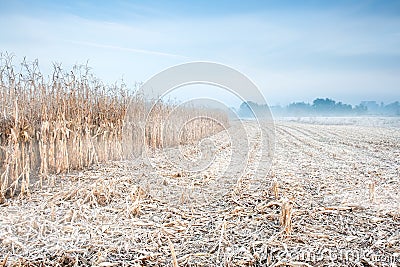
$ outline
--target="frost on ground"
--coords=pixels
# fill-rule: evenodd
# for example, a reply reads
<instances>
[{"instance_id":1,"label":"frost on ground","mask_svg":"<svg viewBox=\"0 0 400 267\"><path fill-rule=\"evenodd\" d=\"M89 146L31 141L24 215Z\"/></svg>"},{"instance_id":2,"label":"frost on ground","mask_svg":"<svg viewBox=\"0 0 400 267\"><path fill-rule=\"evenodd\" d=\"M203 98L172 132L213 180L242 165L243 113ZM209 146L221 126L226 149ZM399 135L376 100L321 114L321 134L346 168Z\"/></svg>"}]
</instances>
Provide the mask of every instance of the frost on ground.
<instances>
[{"instance_id":1,"label":"frost on ground","mask_svg":"<svg viewBox=\"0 0 400 267\"><path fill-rule=\"evenodd\" d=\"M362 126L381 127L400 128L400 117L396 116L392 117L367 116L363 116L355 117L357 116L347 117L325 117L317 116L311 117L307 116L305 117L284 117L276 118L279 120L313 124L334 125L355 125Z\"/></svg>"},{"instance_id":2,"label":"frost on ground","mask_svg":"<svg viewBox=\"0 0 400 267\"><path fill-rule=\"evenodd\" d=\"M181 171L163 155L155 153L147 160L114 162L79 173L54 177L54 185L32 190L30 198L8 200L0 208L0 266L197 266L327 266L400 266L400 128L367 127L358 125L329 125L276 122L276 146L270 173L266 176L248 180L257 168L270 168L266 162L258 162L257 148L261 136L254 122L245 122L250 136L250 156L242 179L237 180L230 166L242 165L241 159L233 156L229 135L222 132L211 138L210 149L204 148L204 157L212 149L215 157L207 170L193 173ZM180 151L181 159L200 154L199 147L185 146L166 151L174 156ZM258 185L255 189L248 184L255 181Z\"/></svg>"}]
</instances>

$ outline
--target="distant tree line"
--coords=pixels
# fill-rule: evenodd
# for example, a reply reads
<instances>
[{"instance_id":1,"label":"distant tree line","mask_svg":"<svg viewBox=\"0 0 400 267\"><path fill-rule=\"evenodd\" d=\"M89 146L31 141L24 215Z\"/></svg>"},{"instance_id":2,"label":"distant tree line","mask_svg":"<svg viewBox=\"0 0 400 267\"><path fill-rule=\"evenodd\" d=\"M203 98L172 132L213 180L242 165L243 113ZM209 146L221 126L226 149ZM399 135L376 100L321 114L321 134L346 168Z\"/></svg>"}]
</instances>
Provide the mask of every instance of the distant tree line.
<instances>
[{"instance_id":1,"label":"distant tree line","mask_svg":"<svg viewBox=\"0 0 400 267\"><path fill-rule=\"evenodd\" d=\"M374 101L364 101L359 104L354 106L333 100L329 98L317 98L312 103L312 104L304 102L293 102L286 106L276 106L270 107L272 113L277 116L352 116L371 115L394 116L400 116L400 105L399 101L386 105L384 103L378 104ZM240 107L238 113L242 117L253 117L253 111L258 114L262 114L267 111L266 105L260 105L254 102L249 101L247 102L243 102Z\"/></svg>"}]
</instances>

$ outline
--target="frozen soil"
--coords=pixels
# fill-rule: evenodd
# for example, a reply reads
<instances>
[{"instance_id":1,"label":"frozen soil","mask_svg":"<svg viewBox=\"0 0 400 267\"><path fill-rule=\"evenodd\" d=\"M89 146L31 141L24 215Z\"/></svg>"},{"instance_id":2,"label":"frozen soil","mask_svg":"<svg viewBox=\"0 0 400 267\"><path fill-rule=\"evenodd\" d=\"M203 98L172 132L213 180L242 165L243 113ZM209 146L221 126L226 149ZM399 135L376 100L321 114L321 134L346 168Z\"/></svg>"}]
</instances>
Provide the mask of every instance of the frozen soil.
<instances>
[{"instance_id":1,"label":"frozen soil","mask_svg":"<svg viewBox=\"0 0 400 267\"><path fill-rule=\"evenodd\" d=\"M387 128L352 125L326 125L291 122L276 122L276 140L271 169L268 162L261 160L258 150L262 136L255 122L245 122L249 141L242 141L243 148L250 151L248 161L243 165L243 158L236 156L231 144L232 139L240 140L235 131L218 133L200 147L188 145L154 153L148 158L104 164L85 171L51 177L41 189L34 185L28 197L9 199L0 207L0 266L400 266L400 129L395 127ZM185 171L185 167L178 168L176 162L171 162L169 156L181 162L200 155L209 159L210 165L205 170L196 172ZM292 206L291 217L292 228L288 231L281 226L280 220L283 204ZM234 172L240 170L231 167L245 165L242 178L237 179ZM257 177L256 169L270 170L267 176ZM278 193L272 190L273 183L278 184Z\"/></svg>"}]
</instances>

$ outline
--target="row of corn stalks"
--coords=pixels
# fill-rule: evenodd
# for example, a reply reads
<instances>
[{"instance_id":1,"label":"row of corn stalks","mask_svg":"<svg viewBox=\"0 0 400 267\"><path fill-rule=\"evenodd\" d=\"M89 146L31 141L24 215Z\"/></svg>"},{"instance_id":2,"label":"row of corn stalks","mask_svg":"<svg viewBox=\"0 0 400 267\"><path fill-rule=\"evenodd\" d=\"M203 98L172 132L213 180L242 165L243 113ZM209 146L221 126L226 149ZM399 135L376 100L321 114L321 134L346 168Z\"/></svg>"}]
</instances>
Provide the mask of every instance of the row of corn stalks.
<instances>
[{"instance_id":1,"label":"row of corn stalks","mask_svg":"<svg viewBox=\"0 0 400 267\"><path fill-rule=\"evenodd\" d=\"M1 54L0 59L0 181L0 200L18 193L21 197L29 193L30 184L42 184L51 174L64 173L73 170L83 169L93 164L114 160L119 160L140 155L144 146L155 148L170 146L193 141L222 130L221 125L205 118L210 115L226 124L228 118L222 113L196 108L180 107L160 102L153 107L149 117L149 104L140 96L123 84L105 85L91 74L87 66L76 66L69 72L63 71L60 65L54 65L53 74L46 78L40 71L37 61L28 63L24 60L20 65L14 66L12 57ZM184 123L196 117L201 118L192 123Z\"/></svg>"}]
</instances>

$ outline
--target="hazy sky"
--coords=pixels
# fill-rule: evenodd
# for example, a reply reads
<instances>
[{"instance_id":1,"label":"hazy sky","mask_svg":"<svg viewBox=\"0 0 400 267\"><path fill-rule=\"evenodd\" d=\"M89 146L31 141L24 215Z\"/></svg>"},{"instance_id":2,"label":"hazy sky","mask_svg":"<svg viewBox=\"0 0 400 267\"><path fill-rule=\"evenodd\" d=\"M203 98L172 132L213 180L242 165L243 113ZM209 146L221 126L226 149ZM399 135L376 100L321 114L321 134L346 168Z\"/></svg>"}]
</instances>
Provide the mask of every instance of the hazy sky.
<instances>
[{"instance_id":1,"label":"hazy sky","mask_svg":"<svg viewBox=\"0 0 400 267\"><path fill-rule=\"evenodd\" d=\"M128 85L133 85L135 81L145 81L158 72L170 66L191 61L210 61L226 64L244 73L258 85L270 105L285 104L294 101L311 101L317 97L330 97L340 101L356 104L363 100L374 100L388 102L400 100L400 1L354 1L348 0L322 1L130 1L11 1L0 0L0 51L7 51L16 54L16 64L24 55L30 60L38 58L43 71L48 72L53 62L60 62L68 69L74 64L88 61L94 73L100 78L108 82L114 82L123 76Z\"/></svg>"}]
</instances>

